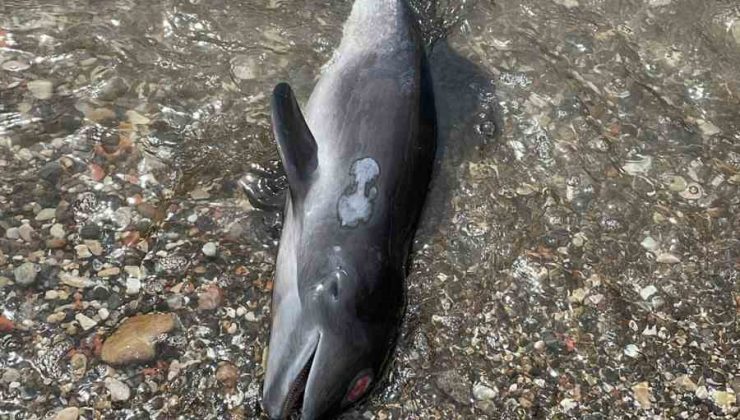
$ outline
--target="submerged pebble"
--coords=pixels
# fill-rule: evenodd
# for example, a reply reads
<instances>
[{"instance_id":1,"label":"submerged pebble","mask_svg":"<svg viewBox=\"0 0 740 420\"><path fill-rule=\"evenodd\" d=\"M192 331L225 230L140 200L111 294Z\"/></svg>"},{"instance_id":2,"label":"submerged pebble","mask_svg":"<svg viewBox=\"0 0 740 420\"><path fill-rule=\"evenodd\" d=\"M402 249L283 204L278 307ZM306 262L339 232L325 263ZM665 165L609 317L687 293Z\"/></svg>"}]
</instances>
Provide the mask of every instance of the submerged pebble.
<instances>
[{"instance_id":1,"label":"submerged pebble","mask_svg":"<svg viewBox=\"0 0 740 420\"><path fill-rule=\"evenodd\" d=\"M174 314L159 313L155 314L138 315L125 320L105 341L102 348L101 359L107 363L115 365L124 365L141 363L153 360L156 356L156 345L161 335L166 334L173 330L176 325L176 318Z\"/></svg>"}]
</instances>

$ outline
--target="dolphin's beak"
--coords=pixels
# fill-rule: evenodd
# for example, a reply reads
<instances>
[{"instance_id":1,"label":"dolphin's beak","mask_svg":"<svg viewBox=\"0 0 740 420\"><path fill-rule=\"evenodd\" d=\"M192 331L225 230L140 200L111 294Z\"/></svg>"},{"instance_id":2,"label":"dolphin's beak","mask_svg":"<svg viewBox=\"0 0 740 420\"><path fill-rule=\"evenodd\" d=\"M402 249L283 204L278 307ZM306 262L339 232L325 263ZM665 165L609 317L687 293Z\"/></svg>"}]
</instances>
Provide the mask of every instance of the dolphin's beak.
<instances>
[{"instance_id":1,"label":"dolphin's beak","mask_svg":"<svg viewBox=\"0 0 740 420\"><path fill-rule=\"evenodd\" d=\"M297 352L285 351L270 348L270 358L277 358L272 360L268 359L268 367L262 401L263 407L271 419L280 420L289 418L294 412L302 407L304 396L319 342L319 334L314 334Z\"/></svg>"}]
</instances>

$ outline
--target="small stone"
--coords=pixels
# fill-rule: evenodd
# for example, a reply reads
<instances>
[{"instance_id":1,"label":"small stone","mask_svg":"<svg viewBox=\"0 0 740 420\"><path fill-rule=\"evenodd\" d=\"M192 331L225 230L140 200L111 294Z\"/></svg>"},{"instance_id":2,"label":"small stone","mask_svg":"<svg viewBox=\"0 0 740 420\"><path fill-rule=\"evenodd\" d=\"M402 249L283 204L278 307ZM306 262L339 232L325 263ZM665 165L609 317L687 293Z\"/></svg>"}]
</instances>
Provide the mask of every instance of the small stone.
<instances>
[{"instance_id":1,"label":"small stone","mask_svg":"<svg viewBox=\"0 0 740 420\"><path fill-rule=\"evenodd\" d=\"M125 383L121 381L111 377L107 377L105 380L105 385L109 392L111 397L111 400L115 402L124 401L128 400L131 394L130 389Z\"/></svg>"},{"instance_id":2,"label":"small stone","mask_svg":"<svg viewBox=\"0 0 740 420\"><path fill-rule=\"evenodd\" d=\"M7 239L14 240L20 239L20 236L19 229L15 227L13 227L8 229L5 233L5 236Z\"/></svg>"},{"instance_id":3,"label":"small stone","mask_svg":"<svg viewBox=\"0 0 740 420\"><path fill-rule=\"evenodd\" d=\"M91 329L97 325L97 322L81 313L79 313L75 315L75 320L77 320L83 330L87 331Z\"/></svg>"},{"instance_id":4,"label":"small stone","mask_svg":"<svg viewBox=\"0 0 740 420\"><path fill-rule=\"evenodd\" d=\"M84 353L80 352L75 352L70 359L70 365L74 376L78 379L83 377L87 369L87 358Z\"/></svg>"},{"instance_id":5,"label":"small stone","mask_svg":"<svg viewBox=\"0 0 740 420\"><path fill-rule=\"evenodd\" d=\"M683 191L687 188L688 184L684 178L680 176L671 176L668 180L667 186L669 190L675 192L679 192Z\"/></svg>"},{"instance_id":6,"label":"small stone","mask_svg":"<svg viewBox=\"0 0 740 420\"><path fill-rule=\"evenodd\" d=\"M31 65L27 62L18 61L14 60L10 60L3 63L2 66L3 70L11 72L20 72L29 69Z\"/></svg>"},{"instance_id":7,"label":"small stone","mask_svg":"<svg viewBox=\"0 0 740 420\"><path fill-rule=\"evenodd\" d=\"M28 89L34 97L41 100L45 100L51 98L53 91L53 83L48 80L35 80L27 83Z\"/></svg>"},{"instance_id":8,"label":"small stone","mask_svg":"<svg viewBox=\"0 0 740 420\"><path fill-rule=\"evenodd\" d=\"M709 393L706 387L702 385L703 386L699 386L695 391L695 394L697 398L701 399L705 399L709 397Z\"/></svg>"},{"instance_id":9,"label":"small stone","mask_svg":"<svg viewBox=\"0 0 740 420\"><path fill-rule=\"evenodd\" d=\"M569 9L572 8L580 6L578 0L554 0L555 3L563 6Z\"/></svg>"},{"instance_id":10,"label":"small stone","mask_svg":"<svg viewBox=\"0 0 740 420\"><path fill-rule=\"evenodd\" d=\"M641 242L641 246L647 250L652 251L658 248L658 244L652 237L648 236Z\"/></svg>"},{"instance_id":11,"label":"small stone","mask_svg":"<svg viewBox=\"0 0 740 420\"><path fill-rule=\"evenodd\" d=\"M139 293L141 288L141 282L139 278L133 277L128 277L126 280L126 294L129 295L135 295Z\"/></svg>"},{"instance_id":12,"label":"small stone","mask_svg":"<svg viewBox=\"0 0 740 420\"><path fill-rule=\"evenodd\" d=\"M110 267L99 271L98 274L100 277L107 278L117 276L119 275L121 271L120 268L116 267Z\"/></svg>"},{"instance_id":13,"label":"small stone","mask_svg":"<svg viewBox=\"0 0 740 420\"><path fill-rule=\"evenodd\" d=\"M75 246L76 256L81 259L86 259L92 257L92 253L89 250L87 246L83 244Z\"/></svg>"},{"instance_id":14,"label":"small stone","mask_svg":"<svg viewBox=\"0 0 740 420\"><path fill-rule=\"evenodd\" d=\"M680 258L677 256L673 254L669 253L660 253L656 258L656 262L660 263L669 264L676 264L681 262Z\"/></svg>"},{"instance_id":15,"label":"small stone","mask_svg":"<svg viewBox=\"0 0 740 420\"><path fill-rule=\"evenodd\" d=\"M650 409L651 405L651 390L648 382L642 382L633 386L632 389L636 400L643 409Z\"/></svg>"},{"instance_id":16,"label":"small stone","mask_svg":"<svg viewBox=\"0 0 740 420\"><path fill-rule=\"evenodd\" d=\"M182 295L178 294L175 294L171 295L166 298L166 302L168 306L171 310L176 310L181 309L184 305L184 298Z\"/></svg>"},{"instance_id":17,"label":"small stone","mask_svg":"<svg viewBox=\"0 0 740 420\"><path fill-rule=\"evenodd\" d=\"M79 417L79 409L76 407L67 407L58 412L53 418L53 420L77 420Z\"/></svg>"},{"instance_id":18,"label":"small stone","mask_svg":"<svg viewBox=\"0 0 740 420\"><path fill-rule=\"evenodd\" d=\"M62 273L59 277L61 283L75 288L80 288L80 289L89 287L95 285L90 279L67 273Z\"/></svg>"},{"instance_id":19,"label":"small stone","mask_svg":"<svg viewBox=\"0 0 740 420\"><path fill-rule=\"evenodd\" d=\"M66 235L66 233L63 225L56 223L50 229L50 234L53 238L60 239L64 239Z\"/></svg>"},{"instance_id":20,"label":"small stone","mask_svg":"<svg viewBox=\"0 0 740 420\"><path fill-rule=\"evenodd\" d=\"M0 382L8 384L13 382L17 382L21 380L21 375L20 371L14 368L6 368L3 372L2 376L0 378Z\"/></svg>"},{"instance_id":21,"label":"small stone","mask_svg":"<svg viewBox=\"0 0 740 420\"><path fill-rule=\"evenodd\" d=\"M34 159L34 156L32 152L26 148L21 148L18 152L17 156L22 160L26 161L30 161Z\"/></svg>"},{"instance_id":22,"label":"small stone","mask_svg":"<svg viewBox=\"0 0 740 420\"><path fill-rule=\"evenodd\" d=\"M46 317L46 321L51 324L57 324L63 322L66 318L66 314L63 312L55 312Z\"/></svg>"},{"instance_id":23,"label":"small stone","mask_svg":"<svg viewBox=\"0 0 740 420\"><path fill-rule=\"evenodd\" d=\"M107 320L110 314L108 309L101 307L98 311L98 315L100 318L100 319L104 321Z\"/></svg>"},{"instance_id":24,"label":"small stone","mask_svg":"<svg viewBox=\"0 0 740 420\"><path fill-rule=\"evenodd\" d=\"M209 284L202 290L198 294L198 308L201 310L212 310L216 309L222 305L223 299L223 293L219 287L215 284Z\"/></svg>"},{"instance_id":25,"label":"small stone","mask_svg":"<svg viewBox=\"0 0 740 420\"><path fill-rule=\"evenodd\" d=\"M470 404L470 395L471 391L467 382L460 374L453 370L443 372L438 375L435 382L438 388L455 401L460 404L466 405Z\"/></svg>"},{"instance_id":26,"label":"small stone","mask_svg":"<svg viewBox=\"0 0 740 420\"><path fill-rule=\"evenodd\" d=\"M695 393L698 387L692 380L689 375L684 374L675 378L674 382L673 380L674 385L684 392L688 392Z\"/></svg>"},{"instance_id":27,"label":"small stone","mask_svg":"<svg viewBox=\"0 0 740 420\"><path fill-rule=\"evenodd\" d=\"M624 350L624 354L629 357L634 358L638 357L640 353L639 350L638 346L634 344L630 344L626 346Z\"/></svg>"},{"instance_id":28,"label":"small stone","mask_svg":"<svg viewBox=\"0 0 740 420\"><path fill-rule=\"evenodd\" d=\"M97 239L101 236L101 231L100 227L96 224L92 223L88 223L81 228L80 233L80 237L83 239Z\"/></svg>"},{"instance_id":29,"label":"small stone","mask_svg":"<svg viewBox=\"0 0 740 420\"><path fill-rule=\"evenodd\" d=\"M545 350L546 346L545 342L542 340L537 340L539 341L535 342L533 346L535 350L540 352Z\"/></svg>"},{"instance_id":30,"label":"small stone","mask_svg":"<svg viewBox=\"0 0 740 420\"><path fill-rule=\"evenodd\" d=\"M716 125L709 121L702 119L698 119L696 122L703 135L705 138L713 136L720 133L721 131Z\"/></svg>"},{"instance_id":31,"label":"small stone","mask_svg":"<svg viewBox=\"0 0 740 420\"><path fill-rule=\"evenodd\" d=\"M480 383L476 383L473 387L473 396L476 400L481 401L485 401L494 400L498 395L497 391L485 385Z\"/></svg>"},{"instance_id":32,"label":"small stone","mask_svg":"<svg viewBox=\"0 0 740 420\"><path fill-rule=\"evenodd\" d=\"M31 242L35 233L35 231L31 226L27 224L22 224L18 229L19 234L22 239L27 242Z\"/></svg>"},{"instance_id":33,"label":"small stone","mask_svg":"<svg viewBox=\"0 0 740 420\"><path fill-rule=\"evenodd\" d=\"M564 398L564 399L560 401L560 405L564 412L568 412L574 409L578 406L578 402L570 398Z\"/></svg>"},{"instance_id":34,"label":"small stone","mask_svg":"<svg viewBox=\"0 0 740 420\"><path fill-rule=\"evenodd\" d=\"M47 221L55 218L56 210L57 209L51 208L46 208L39 211L39 212L35 217L36 222L37 221Z\"/></svg>"},{"instance_id":35,"label":"small stone","mask_svg":"<svg viewBox=\"0 0 740 420\"><path fill-rule=\"evenodd\" d=\"M583 302L587 294L587 291L583 288L579 288L574 290L569 298L569 299L571 303L579 303Z\"/></svg>"},{"instance_id":36,"label":"small stone","mask_svg":"<svg viewBox=\"0 0 740 420\"><path fill-rule=\"evenodd\" d=\"M191 198L195 200L202 200L210 198L210 194L205 190L204 189L199 187L192 191L190 193Z\"/></svg>"},{"instance_id":37,"label":"small stone","mask_svg":"<svg viewBox=\"0 0 740 420\"><path fill-rule=\"evenodd\" d=\"M38 267L34 263L26 262L13 270L14 276L16 283L21 285L26 286L33 284L36 278L38 271Z\"/></svg>"},{"instance_id":38,"label":"small stone","mask_svg":"<svg viewBox=\"0 0 740 420\"><path fill-rule=\"evenodd\" d=\"M83 245L87 246L88 250L95 256L101 256L103 253L103 248L100 242L96 240L85 240Z\"/></svg>"},{"instance_id":39,"label":"small stone","mask_svg":"<svg viewBox=\"0 0 740 420\"><path fill-rule=\"evenodd\" d=\"M732 392L720 391L712 391L711 396L714 401L716 405L724 410L730 409L734 405L737 403L736 394Z\"/></svg>"},{"instance_id":40,"label":"small stone","mask_svg":"<svg viewBox=\"0 0 740 420\"><path fill-rule=\"evenodd\" d=\"M170 332L175 328L177 320L175 314L163 313L139 315L130 318L123 322L116 330L104 343L102 348L101 357L104 362L115 365L127 365L148 362L156 357L156 342L161 339L162 335Z\"/></svg>"},{"instance_id":41,"label":"small stone","mask_svg":"<svg viewBox=\"0 0 740 420\"><path fill-rule=\"evenodd\" d=\"M237 381L239 376L239 372L237 367L233 364L228 362L224 362L219 365L216 371L216 379L228 390L233 390L236 386Z\"/></svg>"},{"instance_id":42,"label":"small stone","mask_svg":"<svg viewBox=\"0 0 740 420\"><path fill-rule=\"evenodd\" d=\"M640 296L641 296L643 300L647 300L658 291L656 287L652 285L649 285L645 287L640 291Z\"/></svg>"},{"instance_id":43,"label":"small stone","mask_svg":"<svg viewBox=\"0 0 740 420\"><path fill-rule=\"evenodd\" d=\"M213 242L209 242L202 246L202 253L208 257L215 257L217 254L217 244Z\"/></svg>"},{"instance_id":44,"label":"small stone","mask_svg":"<svg viewBox=\"0 0 740 420\"><path fill-rule=\"evenodd\" d=\"M59 295L57 291L55 290L47 290L45 293L44 299L47 300L55 300L57 299Z\"/></svg>"}]
</instances>

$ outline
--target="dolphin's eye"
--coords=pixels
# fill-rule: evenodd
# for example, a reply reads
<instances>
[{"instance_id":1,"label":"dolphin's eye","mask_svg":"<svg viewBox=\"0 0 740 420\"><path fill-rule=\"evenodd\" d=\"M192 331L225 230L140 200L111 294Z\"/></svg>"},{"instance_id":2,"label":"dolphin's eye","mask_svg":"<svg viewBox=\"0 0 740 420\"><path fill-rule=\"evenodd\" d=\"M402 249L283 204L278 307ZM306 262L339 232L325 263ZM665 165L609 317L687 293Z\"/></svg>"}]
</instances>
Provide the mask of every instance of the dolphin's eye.
<instances>
[{"instance_id":1,"label":"dolphin's eye","mask_svg":"<svg viewBox=\"0 0 740 420\"><path fill-rule=\"evenodd\" d=\"M367 392L372 384L373 376L371 370L364 370L358 374L356 378L352 383L347 393L346 398L347 403L353 403L357 401L363 397Z\"/></svg>"}]
</instances>

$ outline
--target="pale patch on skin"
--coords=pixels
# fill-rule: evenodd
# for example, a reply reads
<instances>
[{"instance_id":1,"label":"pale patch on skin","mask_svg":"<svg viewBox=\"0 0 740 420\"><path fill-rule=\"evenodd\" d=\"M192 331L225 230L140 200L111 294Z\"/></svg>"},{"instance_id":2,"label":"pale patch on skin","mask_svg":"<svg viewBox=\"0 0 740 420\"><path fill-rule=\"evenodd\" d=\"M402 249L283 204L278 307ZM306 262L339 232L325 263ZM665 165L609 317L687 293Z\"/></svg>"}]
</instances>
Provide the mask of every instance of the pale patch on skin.
<instances>
[{"instance_id":1,"label":"pale patch on skin","mask_svg":"<svg viewBox=\"0 0 740 420\"><path fill-rule=\"evenodd\" d=\"M377 179L380 173L380 167L374 159L368 157L357 160L353 163L350 169L350 174L352 178L348 186L340 197L337 204L338 215L341 226L346 227L356 227L362 223L366 223L370 218L372 214L373 206L374 201L377 195Z\"/></svg>"}]
</instances>

